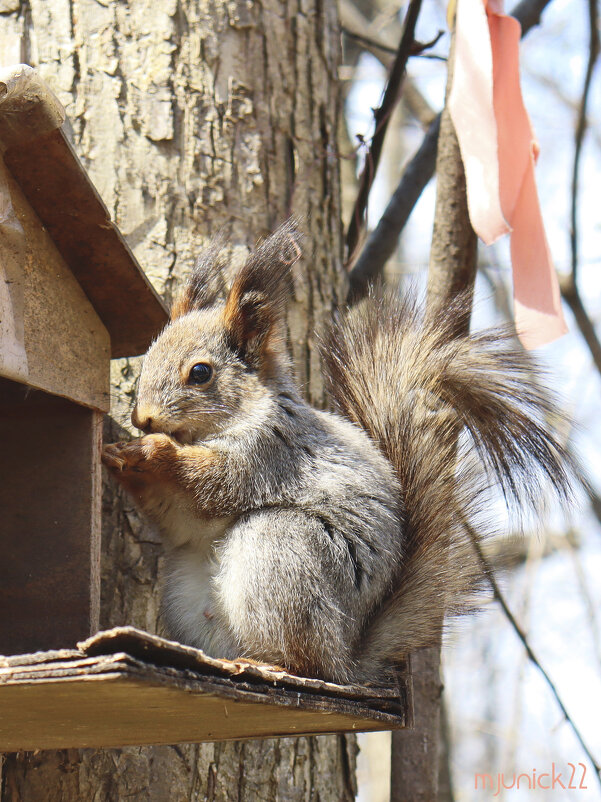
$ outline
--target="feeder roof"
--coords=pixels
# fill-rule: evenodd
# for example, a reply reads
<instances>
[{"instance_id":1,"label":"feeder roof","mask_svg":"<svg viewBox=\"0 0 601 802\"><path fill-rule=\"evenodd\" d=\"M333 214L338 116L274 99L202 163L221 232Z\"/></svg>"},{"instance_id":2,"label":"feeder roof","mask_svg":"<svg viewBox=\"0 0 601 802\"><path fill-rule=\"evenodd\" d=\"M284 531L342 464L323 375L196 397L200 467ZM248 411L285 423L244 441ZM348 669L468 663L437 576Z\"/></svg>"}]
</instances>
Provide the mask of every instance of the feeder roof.
<instances>
[{"instance_id":1,"label":"feeder roof","mask_svg":"<svg viewBox=\"0 0 601 802\"><path fill-rule=\"evenodd\" d=\"M163 303L149 282L118 229L71 145L67 136L65 112L60 102L34 69L25 64L0 69L0 149L5 163L43 224L108 331L111 339L111 356L115 358L143 353L167 320L167 312Z\"/></svg>"}]
</instances>

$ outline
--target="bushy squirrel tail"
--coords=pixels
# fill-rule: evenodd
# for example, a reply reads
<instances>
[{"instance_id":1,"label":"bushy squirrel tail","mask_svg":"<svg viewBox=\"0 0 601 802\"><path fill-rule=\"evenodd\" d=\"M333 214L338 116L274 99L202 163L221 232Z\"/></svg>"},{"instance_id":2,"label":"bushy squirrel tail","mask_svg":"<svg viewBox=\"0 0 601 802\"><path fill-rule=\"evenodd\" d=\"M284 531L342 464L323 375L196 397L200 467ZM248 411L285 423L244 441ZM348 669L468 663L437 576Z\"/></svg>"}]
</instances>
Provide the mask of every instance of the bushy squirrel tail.
<instances>
[{"instance_id":1,"label":"bushy squirrel tail","mask_svg":"<svg viewBox=\"0 0 601 802\"><path fill-rule=\"evenodd\" d=\"M468 610L480 574L465 524L485 506L486 486L498 482L508 501L534 507L550 485L564 499L570 496L571 458L553 434L553 420L560 414L533 377L534 365L526 354L512 346L508 332L493 330L470 336L454 336L462 320L468 321L470 301L459 297L439 315L421 315L415 302L381 294L367 299L333 324L322 349L329 389L341 413L362 427L379 446L396 470L401 485L405 555L393 591L367 623L356 658L367 677L412 650L436 642L442 626L442 611L452 614Z\"/></svg>"}]
</instances>

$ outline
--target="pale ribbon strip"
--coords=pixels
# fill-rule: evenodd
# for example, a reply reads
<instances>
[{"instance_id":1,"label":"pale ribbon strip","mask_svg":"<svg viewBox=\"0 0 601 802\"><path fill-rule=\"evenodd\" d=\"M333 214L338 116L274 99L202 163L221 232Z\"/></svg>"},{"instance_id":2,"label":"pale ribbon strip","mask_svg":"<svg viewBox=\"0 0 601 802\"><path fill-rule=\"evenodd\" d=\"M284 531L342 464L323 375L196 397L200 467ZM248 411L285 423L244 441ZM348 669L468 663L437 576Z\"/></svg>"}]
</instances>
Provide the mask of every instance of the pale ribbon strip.
<instances>
[{"instance_id":1,"label":"pale ribbon strip","mask_svg":"<svg viewBox=\"0 0 601 802\"><path fill-rule=\"evenodd\" d=\"M525 348L532 349L554 340L567 332L561 306L561 296L546 237L537 194L534 171L538 148L530 121L522 99L519 80L519 44L521 29L518 20L503 14L502 0L457 0L454 75L448 105L458 139L466 176L468 206L471 223L478 236L488 245L509 232L514 288L514 308L516 329Z\"/></svg>"}]
</instances>

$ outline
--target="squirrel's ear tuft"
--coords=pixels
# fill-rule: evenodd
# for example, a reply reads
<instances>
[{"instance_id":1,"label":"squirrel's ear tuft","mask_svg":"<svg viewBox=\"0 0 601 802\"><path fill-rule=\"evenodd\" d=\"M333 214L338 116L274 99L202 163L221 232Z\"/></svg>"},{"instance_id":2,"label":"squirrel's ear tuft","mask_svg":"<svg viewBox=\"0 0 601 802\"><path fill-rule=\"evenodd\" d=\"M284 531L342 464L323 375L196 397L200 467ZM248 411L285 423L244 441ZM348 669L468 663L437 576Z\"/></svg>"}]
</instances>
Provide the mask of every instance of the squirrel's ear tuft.
<instances>
[{"instance_id":1,"label":"squirrel's ear tuft","mask_svg":"<svg viewBox=\"0 0 601 802\"><path fill-rule=\"evenodd\" d=\"M192 274L173 302L171 309L171 319L173 320L192 311L213 305L224 292L223 270L224 264L223 254L224 246L223 237L220 236L201 252L196 261Z\"/></svg>"},{"instance_id":2,"label":"squirrel's ear tuft","mask_svg":"<svg viewBox=\"0 0 601 802\"><path fill-rule=\"evenodd\" d=\"M260 357L277 323L283 316L287 297L289 293L290 269L300 256L300 236L294 222L289 220L281 226L252 252L235 278L227 298L224 313L224 322L235 347L249 363Z\"/></svg>"}]
</instances>

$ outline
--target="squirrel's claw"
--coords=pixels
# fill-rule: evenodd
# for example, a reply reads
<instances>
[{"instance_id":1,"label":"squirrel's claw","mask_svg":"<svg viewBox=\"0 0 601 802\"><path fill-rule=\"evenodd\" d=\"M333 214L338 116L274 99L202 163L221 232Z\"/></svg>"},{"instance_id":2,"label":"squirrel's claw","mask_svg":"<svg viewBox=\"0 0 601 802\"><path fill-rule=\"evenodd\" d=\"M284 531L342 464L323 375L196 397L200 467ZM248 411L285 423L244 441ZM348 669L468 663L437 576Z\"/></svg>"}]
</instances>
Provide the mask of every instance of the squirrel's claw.
<instances>
[{"instance_id":1,"label":"squirrel's claw","mask_svg":"<svg viewBox=\"0 0 601 802\"><path fill-rule=\"evenodd\" d=\"M116 471L123 471L127 462L125 460L122 456L122 450L126 443L120 442L104 446L101 455L102 462L109 470Z\"/></svg>"},{"instance_id":2,"label":"squirrel's claw","mask_svg":"<svg viewBox=\"0 0 601 802\"><path fill-rule=\"evenodd\" d=\"M173 454L177 445L170 436L160 433L147 435L129 442L119 442L105 446L102 453L102 462L110 470L115 472L152 470L156 462Z\"/></svg>"}]
</instances>

